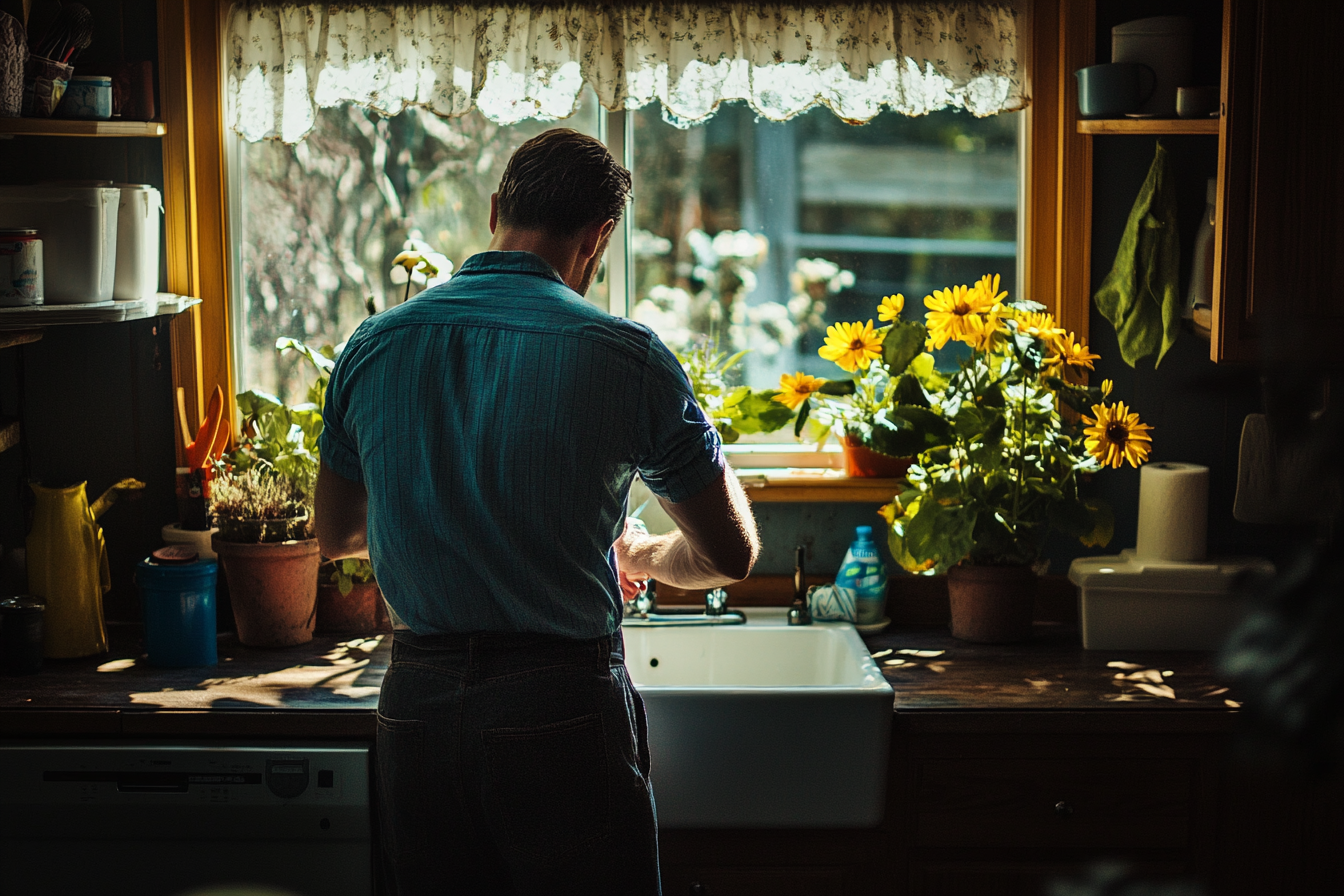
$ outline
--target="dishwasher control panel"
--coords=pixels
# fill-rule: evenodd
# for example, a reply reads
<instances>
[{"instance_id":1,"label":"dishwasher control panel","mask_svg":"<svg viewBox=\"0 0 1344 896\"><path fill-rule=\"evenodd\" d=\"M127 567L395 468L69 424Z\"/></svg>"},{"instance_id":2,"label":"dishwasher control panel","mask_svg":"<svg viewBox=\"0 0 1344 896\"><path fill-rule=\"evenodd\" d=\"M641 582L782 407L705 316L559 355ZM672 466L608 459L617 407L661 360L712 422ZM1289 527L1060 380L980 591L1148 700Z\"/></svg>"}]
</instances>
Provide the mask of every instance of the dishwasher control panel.
<instances>
[{"instance_id":1,"label":"dishwasher control panel","mask_svg":"<svg viewBox=\"0 0 1344 896\"><path fill-rule=\"evenodd\" d=\"M80 742L46 743L0 741L0 862L9 881L22 881L25 896L124 892L144 896L175 894L191 887L228 884L261 884L324 894L369 893L373 846L370 804L370 751L366 743L170 743ZM62 857L82 855L90 861L70 862Z\"/></svg>"}]
</instances>

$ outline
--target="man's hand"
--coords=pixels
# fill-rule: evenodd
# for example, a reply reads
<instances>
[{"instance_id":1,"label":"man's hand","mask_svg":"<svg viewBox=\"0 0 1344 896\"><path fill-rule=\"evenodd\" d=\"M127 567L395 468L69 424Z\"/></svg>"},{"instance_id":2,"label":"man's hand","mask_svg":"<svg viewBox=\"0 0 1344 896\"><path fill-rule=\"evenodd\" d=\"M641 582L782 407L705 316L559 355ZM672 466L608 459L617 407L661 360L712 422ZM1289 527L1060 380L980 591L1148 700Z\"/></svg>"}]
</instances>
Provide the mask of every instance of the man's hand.
<instances>
[{"instance_id":1,"label":"man's hand","mask_svg":"<svg viewBox=\"0 0 1344 896\"><path fill-rule=\"evenodd\" d=\"M629 521L615 546L619 571L633 582L643 578L652 578L672 586L687 589L714 588L740 581L748 575L759 552L759 541L749 505L735 474L726 469L721 479L685 501L675 504L658 499L680 529L659 537L633 531Z\"/></svg>"},{"instance_id":2,"label":"man's hand","mask_svg":"<svg viewBox=\"0 0 1344 896\"><path fill-rule=\"evenodd\" d=\"M613 545L616 558L618 574L624 601L634 600L646 591L649 578L648 574L636 572L632 574L627 571L634 567L634 560L631 554L632 548L645 542L651 537L642 521L636 518L627 517L622 534Z\"/></svg>"}]
</instances>

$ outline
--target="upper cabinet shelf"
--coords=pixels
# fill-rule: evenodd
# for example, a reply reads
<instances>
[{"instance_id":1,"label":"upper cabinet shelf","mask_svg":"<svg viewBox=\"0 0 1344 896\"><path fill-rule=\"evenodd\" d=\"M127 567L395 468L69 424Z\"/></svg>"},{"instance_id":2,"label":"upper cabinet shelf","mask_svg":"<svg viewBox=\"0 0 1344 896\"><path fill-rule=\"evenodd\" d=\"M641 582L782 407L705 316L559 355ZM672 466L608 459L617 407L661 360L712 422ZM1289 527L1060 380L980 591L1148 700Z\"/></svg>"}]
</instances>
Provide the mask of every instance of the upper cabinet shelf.
<instances>
[{"instance_id":1,"label":"upper cabinet shelf","mask_svg":"<svg viewBox=\"0 0 1344 896\"><path fill-rule=\"evenodd\" d=\"M1217 135L1219 131L1219 118L1197 119L1123 119L1081 119L1077 121L1077 133L1090 135L1105 134L1153 135Z\"/></svg>"},{"instance_id":2,"label":"upper cabinet shelf","mask_svg":"<svg viewBox=\"0 0 1344 896\"><path fill-rule=\"evenodd\" d=\"M0 118L0 136L26 135L37 136L116 137L162 137L166 132L165 123L152 121L89 120L25 118Z\"/></svg>"}]
</instances>

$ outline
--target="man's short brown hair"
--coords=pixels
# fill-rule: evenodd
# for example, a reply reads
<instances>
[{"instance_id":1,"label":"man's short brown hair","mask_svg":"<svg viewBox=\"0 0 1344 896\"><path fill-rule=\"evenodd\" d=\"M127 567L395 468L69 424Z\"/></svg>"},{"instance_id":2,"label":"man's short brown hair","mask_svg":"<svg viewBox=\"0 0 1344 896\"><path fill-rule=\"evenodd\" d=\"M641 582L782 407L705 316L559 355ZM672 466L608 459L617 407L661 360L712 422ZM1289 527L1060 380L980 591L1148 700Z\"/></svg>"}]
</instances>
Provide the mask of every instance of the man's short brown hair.
<instances>
[{"instance_id":1,"label":"man's short brown hair","mask_svg":"<svg viewBox=\"0 0 1344 896\"><path fill-rule=\"evenodd\" d=\"M523 229L540 229L555 235L570 235L589 225L610 219L619 221L624 210L632 183L630 172L620 165L600 141L567 128L558 128L544 132L521 145L508 162L498 189L498 220L501 225Z\"/></svg>"}]
</instances>

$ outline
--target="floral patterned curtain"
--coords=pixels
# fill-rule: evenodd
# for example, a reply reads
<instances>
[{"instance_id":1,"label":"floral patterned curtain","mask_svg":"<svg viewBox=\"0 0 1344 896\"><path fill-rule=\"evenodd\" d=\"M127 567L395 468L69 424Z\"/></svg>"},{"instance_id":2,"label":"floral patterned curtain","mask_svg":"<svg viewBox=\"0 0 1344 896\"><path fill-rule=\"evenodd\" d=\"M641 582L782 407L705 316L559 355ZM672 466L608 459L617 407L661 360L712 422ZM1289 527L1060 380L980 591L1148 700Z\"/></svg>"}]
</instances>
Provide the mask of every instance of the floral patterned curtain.
<instances>
[{"instance_id":1,"label":"floral patterned curtain","mask_svg":"<svg viewBox=\"0 0 1344 896\"><path fill-rule=\"evenodd\" d=\"M498 3L301 3L243 0L229 14L226 98L228 125L250 141L271 138L298 143L312 127L316 108L355 102L392 115L413 104L443 116L460 116L475 107L496 123L568 117L585 82L593 86L601 103L612 112L660 101L668 120L682 126L705 120L724 100L745 100L762 117L781 122L819 103L846 120L863 123L885 108L912 116L954 106L980 117L1026 107L1016 4L959 0L825 4L656 2Z\"/></svg>"}]
</instances>

